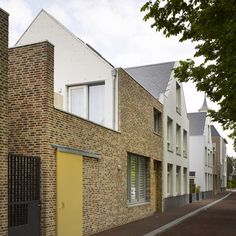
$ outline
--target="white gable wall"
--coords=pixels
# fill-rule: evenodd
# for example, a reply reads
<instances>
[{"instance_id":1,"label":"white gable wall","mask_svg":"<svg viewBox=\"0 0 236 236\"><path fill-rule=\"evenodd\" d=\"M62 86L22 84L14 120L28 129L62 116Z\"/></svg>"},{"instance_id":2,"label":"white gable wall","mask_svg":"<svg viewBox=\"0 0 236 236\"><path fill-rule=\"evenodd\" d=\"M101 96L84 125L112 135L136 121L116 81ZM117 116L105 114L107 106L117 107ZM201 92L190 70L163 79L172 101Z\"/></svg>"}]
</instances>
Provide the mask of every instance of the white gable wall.
<instances>
[{"instance_id":1,"label":"white gable wall","mask_svg":"<svg viewBox=\"0 0 236 236\"><path fill-rule=\"evenodd\" d=\"M168 163L173 165L173 173L172 177L173 189L173 194L170 196L176 196L176 166L181 166L181 173L183 173L183 169L187 167L187 176L189 172L189 149L187 146L187 159L183 155L183 130L187 130L187 143L189 143L188 136L189 138L189 122L187 116L184 94L182 84L179 83L181 90L181 116L176 110L176 81L174 78L174 74L172 71L171 77L166 90L165 94L161 95L163 99L164 107L163 117L164 139L164 144L163 149L164 159L163 166L164 164L163 173L163 198L169 197L167 190L167 165ZM167 117L170 117L173 121L173 152L167 151ZM176 124L180 125L181 129L181 155L176 154ZM185 194L184 191L184 185L183 178L181 175L181 194ZM189 192L188 175L187 177L187 193Z\"/></svg>"},{"instance_id":2,"label":"white gable wall","mask_svg":"<svg viewBox=\"0 0 236 236\"><path fill-rule=\"evenodd\" d=\"M63 97L63 109L67 111L67 86L99 81L105 81L105 127L114 128L115 124L113 124L115 111L114 110L114 99L115 93L114 88L115 84L114 79L111 73L113 67L98 55L84 43L48 14L43 9L17 43L16 46L24 45L47 40L55 46L54 51L54 91L61 94Z\"/></svg>"},{"instance_id":3,"label":"white gable wall","mask_svg":"<svg viewBox=\"0 0 236 236\"><path fill-rule=\"evenodd\" d=\"M212 144L211 129L207 129L209 128L207 127L211 125L210 117L206 117L203 135L195 136L190 136L190 171L194 171L196 176L195 178L195 182L196 186L200 186L201 187L201 191L209 191L213 190L213 162L209 165L205 165L205 148L207 148L207 153L211 153L211 157L209 158L212 158L212 153L213 148ZM207 183L206 185L205 175L209 176L209 179L207 176ZM209 142L208 139L208 134L209 136ZM207 133L210 132L209 134Z\"/></svg>"}]
</instances>

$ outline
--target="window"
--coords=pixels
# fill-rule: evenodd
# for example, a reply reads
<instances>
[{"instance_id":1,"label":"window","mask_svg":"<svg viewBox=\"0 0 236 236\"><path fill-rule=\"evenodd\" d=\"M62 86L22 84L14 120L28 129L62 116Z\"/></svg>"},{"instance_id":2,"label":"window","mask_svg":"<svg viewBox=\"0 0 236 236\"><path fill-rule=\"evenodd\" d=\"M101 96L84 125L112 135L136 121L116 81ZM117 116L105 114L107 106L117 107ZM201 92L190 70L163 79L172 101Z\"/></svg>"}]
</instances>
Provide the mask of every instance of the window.
<instances>
[{"instance_id":1,"label":"window","mask_svg":"<svg viewBox=\"0 0 236 236\"><path fill-rule=\"evenodd\" d=\"M172 118L171 120L168 116L167 121L167 149L170 151L172 151L173 145L173 123Z\"/></svg>"},{"instance_id":2,"label":"window","mask_svg":"<svg viewBox=\"0 0 236 236\"><path fill-rule=\"evenodd\" d=\"M138 156L137 155L129 154L128 157L128 199L129 203L133 204L134 203L138 203L145 202L147 197L146 198L147 173L147 158Z\"/></svg>"},{"instance_id":3,"label":"window","mask_svg":"<svg viewBox=\"0 0 236 236\"><path fill-rule=\"evenodd\" d=\"M68 107L70 112L83 118L89 119L90 120L99 124L104 124L104 104L105 100L104 96L105 92L104 90L105 86L104 83L100 84L93 84L77 86L73 86L68 88L68 96L69 94L68 103Z\"/></svg>"},{"instance_id":4,"label":"window","mask_svg":"<svg viewBox=\"0 0 236 236\"><path fill-rule=\"evenodd\" d=\"M181 194L181 167L180 166L176 166L176 194L179 195Z\"/></svg>"},{"instance_id":5,"label":"window","mask_svg":"<svg viewBox=\"0 0 236 236\"><path fill-rule=\"evenodd\" d=\"M172 177L173 165L171 164L167 164L167 193L168 195L172 195Z\"/></svg>"},{"instance_id":6,"label":"window","mask_svg":"<svg viewBox=\"0 0 236 236\"><path fill-rule=\"evenodd\" d=\"M205 166L207 166L208 162L208 158L207 149L205 146Z\"/></svg>"},{"instance_id":7,"label":"window","mask_svg":"<svg viewBox=\"0 0 236 236\"><path fill-rule=\"evenodd\" d=\"M183 130L183 156L186 157L187 157L187 131L185 130Z\"/></svg>"},{"instance_id":8,"label":"window","mask_svg":"<svg viewBox=\"0 0 236 236\"><path fill-rule=\"evenodd\" d=\"M181 128L177 123L176 125L176 153L180 155L181 155Z\"/></svg>"},{"instance_id":9,"label":"window","mask_svg":"<svg viewBox=\"0 0 236 236\"><path fill-rule=\"evenodd\" d=\"M154 114L154 132L160 134L161 130L161 112L160 112L156 109L154 108L153 112Z\"/></svg>"},{"instance_id":10,"label":"window","mask_svg":"<svg viewBox=\"0 0 236 236\"><path fill-rule=\"evenodd\" d=\"M179 84L177 82L176 85L176 110L180 115L181 113L181 88Z\"/></svg>"},{"instance_id":11,"label":"window","mask_svg":"<svg viewBox=\"0 0 236 236\"><path fill-rule=\"evenodd\" d=\"M184 168L183 177L184 189L184 193L187 194L187 184L188 186L187 181L188 180L187 173L187 168Z\"/></svg>"}]
</instances>

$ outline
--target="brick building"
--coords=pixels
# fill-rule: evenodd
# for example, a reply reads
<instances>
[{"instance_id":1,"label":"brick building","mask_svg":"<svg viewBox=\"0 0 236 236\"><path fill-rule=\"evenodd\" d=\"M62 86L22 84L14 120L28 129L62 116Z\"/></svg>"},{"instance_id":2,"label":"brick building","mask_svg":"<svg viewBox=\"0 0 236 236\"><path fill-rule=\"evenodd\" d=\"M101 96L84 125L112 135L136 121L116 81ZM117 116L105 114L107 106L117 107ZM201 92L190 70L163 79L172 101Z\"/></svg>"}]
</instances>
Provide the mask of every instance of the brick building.
<instances>
[{"instance_id":1,"label":"brick building","mask_svg":"<svg viewBox=\"0 0 236 236\"><path fill-rule=\"evenodd\" d=\"M121 68L113 70L117 77L118 132L106 127L54 107L54 47L48 41L15 47L8 50L7 41L8 31L7 14L1 11L1 33L5 41L1 39L2 60L0 80L5 87L1 92L2 111L1 123L1 145L5 145L1 149L1 196L0 200L1 218L0 235L7 235L7 228L10 236L17 235L18 231L26 235L89 235L113 227L148 216L162 209L162 177L163 145L162 116L155 117L154 110L162 114L163 108L162 104L158 101ZM35 171L37 166L32 165L40 159L40 199L36 199L38 189L33 190L39 178L39 172L34 177L30 173ZM17 173L17 178L10 174L8 186L7 184L7 170L11 173ZM32 186L33 197L28 196L28 186ZM7 160L8 152L13 161L8 167ZM10 188L9 204L7 204L7 186ZM157 122L159 126L158 133L153 129ZM7 53L9 53L9 66L7 70ZM35 226L29 227L33 218ZM12 197L16 192L20 198ZM7 91L7 71L9 87ZM7 104L7 94L10 99ZM42 204L35 204L37 200ZM75 195L77 201L73 202ZM7 150L7 138L9 146ZM24 192L23 196L18 194ZM27 172L22 171L27 168Z\"/></svg>"},{"instance_id":2,"label":"brick building","mask_svg":"<svg viewBox=\"0 0 236 236\"><path fill-rule=\"evenodd\" d=\"M7 93L8 81L7 77L8 65L8 14L0 8L0 67L0 82L1 86L0 95L0 235L5 236L7 235L7 204L8 200L7 191L7 181L8 183L7 176L7 171L8 139L8 115L7 104L8 98Z\"/></svg>"}]
</instances>

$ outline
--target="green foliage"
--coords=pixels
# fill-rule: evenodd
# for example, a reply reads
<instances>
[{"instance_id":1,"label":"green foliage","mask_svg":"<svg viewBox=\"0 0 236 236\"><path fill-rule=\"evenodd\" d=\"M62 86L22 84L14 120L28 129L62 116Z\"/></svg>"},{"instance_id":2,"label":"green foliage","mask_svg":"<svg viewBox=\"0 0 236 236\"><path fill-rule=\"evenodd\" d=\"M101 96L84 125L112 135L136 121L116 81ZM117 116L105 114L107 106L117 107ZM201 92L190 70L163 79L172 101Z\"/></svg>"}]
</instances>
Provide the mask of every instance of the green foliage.
<instances>
[{"instance_id":1,"label":"green foliage","mask_svg":"<svg viewBox=\"0 0 236 236\"><path fill-rule=\"evenodd\" d=\"M195 191L196 193L200 193L201 186L200 188L200 186L196 186Z\"/></svg>"},{"instance_id":2,"label":"green foliage","mask_svg":"<svg viewBox=\"0 0 236 236\"><path fill-rule=\"evenodd\" d=\"M227 183L227 188L236 188L236 181L232 180L228 180Z\"/></svg>"},{"instance_id":3,"label":"green foliage","mask_svg":"<svg viewBox=\"0 0 236 236\"><path fill-rule=\"evenodd\" d=\"M205 91L208 97L214 102L220 105L219 111L210 110L209 113L213 120L222 124L223 128L232 130L230 137L234 139L234 144L236 148L236 0L158 0L154 1L148 1L140 10L146 12L144 20L151 19L155 21L150 25L158 31L162 31L166 37L175 36L180 36L180 42L190 40L196 44L194 57L199 57L203 58L203 62L198 66L191 58L185 61L181 61L179 67L175 69L176 76L182 82L186 82L190 80L196 83L197 91Z\"/></svg>"}]
</instances>

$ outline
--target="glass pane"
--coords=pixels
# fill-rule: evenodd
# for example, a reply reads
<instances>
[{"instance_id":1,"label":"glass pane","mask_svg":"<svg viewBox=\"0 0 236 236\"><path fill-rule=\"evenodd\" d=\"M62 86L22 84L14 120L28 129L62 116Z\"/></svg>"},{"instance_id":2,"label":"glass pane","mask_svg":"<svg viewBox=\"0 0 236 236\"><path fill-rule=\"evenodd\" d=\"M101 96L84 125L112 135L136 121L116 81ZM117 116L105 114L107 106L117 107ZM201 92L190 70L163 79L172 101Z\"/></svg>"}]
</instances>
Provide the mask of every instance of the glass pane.
<instances>
[{"instance_id":1,"label":"glass pane","mask_svg":"<svg viewBox=\"0 0 236 236\"><path fill-rule=\"evenodd\" d=\"M145 201L146 193L146 159L140 157L139 160L139 201Z\"/></svg>"},{"instance_id":2,"label":"glass pane","mask_svg":"<svg viewBox=\"0 0 236 236\"><path fill-rule=\"evenodd\" d=\"M137 158L133 156L130 156L130 184L131 192L130 190L131 198L130 196L131 202L133 202L137 201L137 191L136 186L137 170Z\"/></svg>"},{"instance_id":3,"label":"glass pane","mask_svg":"<svg viewBox=\"0 0 236 236\"><path fill-rule=\"evenodd\" d=\"M80 87L76 88L71 88L70 93L71 94L70 101L71 113L82 117L85 118L85 107L84 95L85 91L84 87Z\"/></svg>"},{"instance_id":4,"label":"glass pane","mask_svg":"<svg viewBox=\"0 0 236 236\"><path fill-rule=\"evenodd\" d=\"M100 124L104 124L104 85L91 85L93 86L89 86L89 120Z\"/></svg>"}]
</instances>

